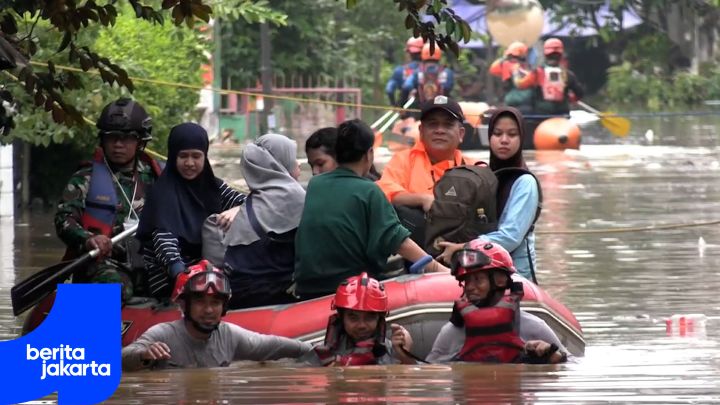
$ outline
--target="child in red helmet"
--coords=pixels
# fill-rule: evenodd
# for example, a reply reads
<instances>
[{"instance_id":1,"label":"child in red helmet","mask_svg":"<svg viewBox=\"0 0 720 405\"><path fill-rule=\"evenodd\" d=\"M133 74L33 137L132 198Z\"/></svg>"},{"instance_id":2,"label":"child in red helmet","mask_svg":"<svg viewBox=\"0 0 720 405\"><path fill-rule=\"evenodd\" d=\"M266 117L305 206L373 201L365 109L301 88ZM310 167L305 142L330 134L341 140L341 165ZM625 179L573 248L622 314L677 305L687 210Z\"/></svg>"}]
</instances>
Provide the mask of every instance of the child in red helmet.
<instances>
[{"instance_id":1,"label":"child in red helmet","mask_svg":"<svg viewBox=\"0 0 720 405\"><path fill-rule=\"evenodd\" d=\"M417 364L408 354L412 347L412 338L405 328L397 324L391 324L391 337L387 338L385 317L388 312L387 296L382 285L366 273L348 278L338 288L334 299L331 305L331 309L337 309L337 313L329 318L324 344L315 347L314 351L302 359L314 365L333 366L348 366L401 363L406 364Z\"/></svg>"},{"instance_id":2,"label":"child in red helmet","mask_svg":"<svg viewBox=\"0 0 720 405\"><path fill-rule=\"evenodd\" d=\"M259 334L230 323L221 321L227 310L227 305L231 295L230 281L223 271L214 267L205 259L177 276L172 299L180 305L184 315L183 319L158 324L150 328L137 340L122 350L122 363L124 371L132 371L147 368L209 367L228 366L232 361L243 360L274 360L282 358L297 358L311 351L311 345L296 340L278 336Z\"/></svg>"},{"instance_id":3,"label":"child in red helmet","mask_svg":"<svg viewBox=\"0 0 720 405\"><path fill-rule=\"evenodd\" d=\"M513 283L511 276L515 271L510 254L500 245L480 240L474 240L464 249L458 251L453 255L452 272L463 288L463 297L455 303L450 321L442 327L426 360L430 362L459 361L501 363L558 363L567 361L567 351L552 330L543 320L520 310L519 303L523 296L522 283Z\"/></svg>"}]
</instances>

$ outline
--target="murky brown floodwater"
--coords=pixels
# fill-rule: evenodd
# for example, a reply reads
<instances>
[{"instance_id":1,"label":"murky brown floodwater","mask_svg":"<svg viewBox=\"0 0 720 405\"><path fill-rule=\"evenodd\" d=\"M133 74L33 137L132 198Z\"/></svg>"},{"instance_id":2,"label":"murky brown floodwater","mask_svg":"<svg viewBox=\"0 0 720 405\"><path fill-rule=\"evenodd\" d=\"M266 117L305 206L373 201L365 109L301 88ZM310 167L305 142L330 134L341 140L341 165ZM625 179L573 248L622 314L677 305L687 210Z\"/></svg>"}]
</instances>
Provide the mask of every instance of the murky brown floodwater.
<instances>
[{"instance_id":1,"label":"murky brown floodwater","mask_svg":"<svg viewBox=\"0 0 720 405\"><path fill-rule=\"evenodd\" d=\"M110 403L351 403L364 402L411 403L715 403L720 402L720 343L720 269L720 229L719 225L639 232L566 234L562 231L626 228L720 220L720 151L714 122L659 120L633 120L635 128L631 137L615 145L591 145L600 141L589 139L580 151L528 153L529 164L542 180L545 202L538 230L546 234L538 235L539 281L555 298L565 303L581 321L587 343L586 356L576 364L553 366L487 366L481 365L368 367L351 369L298 368L286 362L263 365L239 363L225 369L127 373ZM22 321L12 317L8 290L17 280L54 261L61 255L47 214L16 217L15 227L3 223L0 239L2 265L0 273L0 339L16 337ZM673 314L701 313L708 316L706 334L694 337L667 337L664 319ZM639 145L648 127L653 127L657 146Z\"/></svg>"}]
</instances>

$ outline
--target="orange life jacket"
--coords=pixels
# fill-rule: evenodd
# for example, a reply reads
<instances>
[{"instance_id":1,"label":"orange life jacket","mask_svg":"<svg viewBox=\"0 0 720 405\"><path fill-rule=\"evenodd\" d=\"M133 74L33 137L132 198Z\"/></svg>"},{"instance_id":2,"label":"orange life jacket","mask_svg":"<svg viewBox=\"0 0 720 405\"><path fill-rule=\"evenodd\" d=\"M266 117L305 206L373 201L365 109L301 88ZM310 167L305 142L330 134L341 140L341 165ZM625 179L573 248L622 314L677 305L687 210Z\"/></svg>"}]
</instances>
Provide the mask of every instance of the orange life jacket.
<instances>
[{"instance_id":1,"label":"orange life jacket","mask_svg":"<svg viewBox=\"0 0 720 405\"><path fill-rule=\"evenodd\" d=\"M537 76L538 84L542 92L543 100L550 102L561 102L565 100L565 92L567 85L567 71L561 67L544 66L537 69Z\"/></svg>"},{"instance_id":2,"label":"orange life jacket","mask_svg":"<svg viewBox=\"0 0 720 405\"><path fill-rule=\"evenodd\" d=\"M503 297L496 305L488 307L478 307L465 300L457 301L454 308L462 317L466 335L465 342L458 355L456 356L458 360L472 362L507 363L516 363L521 362L525 343L519 336L519 303L523 295L522 290Z\"/></svg>"},{"instance_id":3,"label":"orange life jacket","mask_svg":"<svg viewBox=\"0 0 720 405\"><path fill-rule=\"evenodd\" d=\"M325 338L323 345L316 346L314 350L319 358L322 366L328 366L332 364L336 366L348 366L371 365L378 364L378 359L387 353L383 344L379 343L379 339L384 339L385 321L381 319L378 326L379 332L375 337L359 342L355 342L354 346L349 350L339 353L341 339L348 339L348 337L343 333L340 320L337 314L329 317Z\"/></svg>"}]
</instances>

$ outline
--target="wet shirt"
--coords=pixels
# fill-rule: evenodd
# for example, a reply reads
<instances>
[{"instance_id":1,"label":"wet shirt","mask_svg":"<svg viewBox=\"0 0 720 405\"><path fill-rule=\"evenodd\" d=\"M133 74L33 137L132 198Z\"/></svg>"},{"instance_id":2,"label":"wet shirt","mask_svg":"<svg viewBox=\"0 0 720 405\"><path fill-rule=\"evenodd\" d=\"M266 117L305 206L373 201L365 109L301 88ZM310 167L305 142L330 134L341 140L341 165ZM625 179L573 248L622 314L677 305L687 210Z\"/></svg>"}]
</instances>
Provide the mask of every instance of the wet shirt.
<instances>
[{"instance_id":1,"label":"wet shirt","mask_svg":"<svg viewBox=\"0 0 720 405\"><path fill-rule=\"evenodd\" d=\"M83 228L81 220L85 207L85 202L89 188L92 174L92 165L86 165L73 174L64 190L55 215L54 220L57 235L69 249L79 252L84 250L85 241L93 234ZM112 234L113 236L123 231L123 224L130 211L129 203L120 190L119 183L126 196L130 199L135 194L132 204L135 211L139 214L144 204L145 193L150 185L155 181L156 177L150 165L138 160L137 167L137 178L139 182L143 183L143 187L138 186L135 193L135 180L133 176L133 169L123 169L113 172L119 182L113 182L114 189L117 194L118 204Z\"/></svg>"},{"instance_id":2,"label":"wet shirt","mask_svg":"<svg viewBox=\"0 0 720 405\"><path fill-rule=\"evenodd\" d=\"M443 363L453 361L462 348L465 342L465 331L464 327L458 327L449 322L441 328L441 329L426 360L432 363ZM551 344L556 344L561 352L568 354L568 350L564 347L552 329L541 319L536 316L521 310L520 313L519 335L524 341L535 340L541 340Z\"/></svg>"},{"instance_id":3,"label":"wet shirt","mask_svg":"<svg viewBox=\"0 0 720 405\"><path fill-rule=\"evenodd\" d=\"M232 361L249 360L258 361L300 357L312 350L311 344L283 337L256 333L227 322L221 322L217 330L213 332L207 340L197 339L188 334L184 319L159 324L150 328L137 340L122 350L122 360L123 370L132 371L144 368L191 368L228 366ZM153 362L143 361L142 356L149 346L156 342L163 342L170 347L171 359Z\"/></svg>"},{"instance_id":4,"label":"wet shirt","mask_svg":"<svg viewBox=\"0 0 720 405\"><path fill-rule=\"evenodd\" d=\"M402 243L411 233L401 225L393 208L376 184L342 167L333 171L313 177L309 182L305 204L295 243L296 253L294 279L297 284L296 293L301 294L333 293L341 281L366 270L371 277L378 278L389 256L397 252Z\"/></svg>"}]
</instances>

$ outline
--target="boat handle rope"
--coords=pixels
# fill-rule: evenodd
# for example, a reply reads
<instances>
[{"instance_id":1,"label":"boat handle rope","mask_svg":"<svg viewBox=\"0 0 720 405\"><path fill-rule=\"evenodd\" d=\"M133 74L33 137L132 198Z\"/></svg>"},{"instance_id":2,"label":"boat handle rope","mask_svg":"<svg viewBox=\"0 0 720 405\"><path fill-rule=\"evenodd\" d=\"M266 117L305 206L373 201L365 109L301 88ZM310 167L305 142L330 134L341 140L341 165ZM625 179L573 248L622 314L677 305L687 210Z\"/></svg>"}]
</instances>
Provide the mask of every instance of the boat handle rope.
<instances>
[{"instance_id":1,"label":"boat handle rope","mask_svg":"<svg viewBox=\"0 0 720 405\"><path fill-rule=\"evenodd\" d=\"M402 352L407 356L421 363L426 364L433 364L429 362L421 358L420 358L406 349L403 344L399 346L399 347Z\"/></svg>"}]
</instances>

